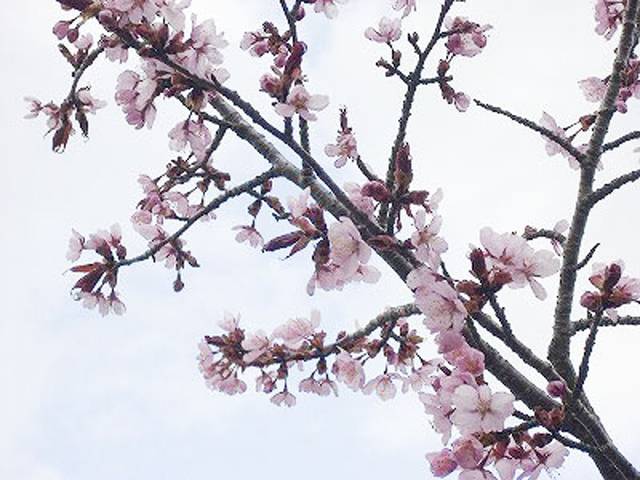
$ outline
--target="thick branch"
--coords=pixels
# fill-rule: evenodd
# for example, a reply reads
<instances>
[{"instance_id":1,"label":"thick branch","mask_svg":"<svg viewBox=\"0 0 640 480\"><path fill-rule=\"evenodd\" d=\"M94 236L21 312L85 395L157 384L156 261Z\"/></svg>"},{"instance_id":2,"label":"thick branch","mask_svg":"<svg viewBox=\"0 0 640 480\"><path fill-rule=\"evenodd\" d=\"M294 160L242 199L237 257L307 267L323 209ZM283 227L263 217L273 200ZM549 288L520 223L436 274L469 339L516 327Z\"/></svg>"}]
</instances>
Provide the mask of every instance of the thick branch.
<instances>
[{"instance_id":1,"label":"thick branch","mask_svg":"<svg viewBox=\"0 0 640 480\"><path fill-rule=\"evenodd\" d=\"M581 166L581 174L578 195L571 226L564 248L563 263L560 276L560 283L555 312L554 332L548 351L548 358L564 378L571 389L575 386L575 373L570 358L570 344L572 333L570 316L573 303L579 253L592 203L589 198L592 192L596 166L600 160L603 142L615 110L614 105L620 89L622 71L626 65L633 45L635 27L634 23L638 9L638 0L629 0L624 25L606 94L600 106L585 158Z\"/></svg>"}]
</instances>

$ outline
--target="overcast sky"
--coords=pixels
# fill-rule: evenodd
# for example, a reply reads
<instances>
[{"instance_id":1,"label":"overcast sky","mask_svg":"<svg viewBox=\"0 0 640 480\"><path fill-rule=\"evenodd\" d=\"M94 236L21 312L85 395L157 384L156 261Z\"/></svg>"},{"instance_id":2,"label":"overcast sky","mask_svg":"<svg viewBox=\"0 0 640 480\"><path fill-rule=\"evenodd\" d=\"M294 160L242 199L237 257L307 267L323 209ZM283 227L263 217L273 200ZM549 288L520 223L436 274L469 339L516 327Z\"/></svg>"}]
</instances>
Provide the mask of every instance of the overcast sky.
<instances>
[{"instance_id":1,"label":"overcast sky","mask_svg":"<svg viewBox=\"0 0 640 480\"><path fill-rule=\"evenodd\" d=\"M341 390L339 399L300 396L294 409L276 409L265 396L251 393L232 398L208 390L196 366L197 344L204 334L214 334L225 310L241 314L244 327L268 330L294 316L307 316L312 308L321 310L324 327L332 333L364 323L385 308L411 301L411 294L382 263L383 279L373 286L350 285L342 292L319 292L310 299L304 289L313 268L306 253L284 262L281 255L264 255L234 241L232 227L246 222L246 199L222 210L214 222L199 226L185 238L203 268L185 271L186 289L177 295L172 290L173 273L158 264L139 265L122 272L118 287L129 309L125 317L103 317L74 303L68 292L75 279L64 256L72 227L86 235L119 221L131 254L145 248L128 220L141 194L136 178L141 172L156 176L171 157L166 134L185 113L162 101L154 130L137 131L125 123L113 99L115 79L123 67L100 63L87 77L94 95L110 104L90 121L91 141L73 137L64 155L52 154L42 119L24 120L26 95L59 102L68 92L71 71L57 52L51 29L56 20L70 17L53 0L12 2L11 13L0 32L0 58L4 59L0 85L3 96L0 124L4 149L1 181L3 274L0 283L4 307L0 322L0 383L6 387L0 398L0 478L27 480L103 480L196 478L200 476L321 480L327 478L431 478L423 454L442 448L415 395L401 396L389 402ZM499 232L521 231L525 225L549 228L571 214L578 175L559 157L547 158L542 140L521 127L476 108L462 115L444 103L435 87L419 94L408 133L419 184L428 191L443 187L443 233L450 246L447 261L454 275L466 275L468 243L479 244L478 231L487 225ZM576 84L579 79L607 74L614 44L594 35L593 4L582 0L471 0L456 5L453 12L493 26L486 51L474 59L463 59L454 66L454 88L537 121L545 110L565 125L592 111ZM363 32L383 15L395 17L388 0L350 0L334 22L312 14L300 34L310 47L305 63L309 91L330 95L331 103L314 127L312 142L319 159L324 145L334 140L339 106L347 104L363 158L382 174L400 111L402 89L396 79L388 80L373 64L387 50L364 39ZM640 331L629 329L601 331L586 388L615 441L632 462L640 466L637 399L640 395L636 371ZM265 19L283 25L274 11L275 0L193 0L199 20L212 17L231 43L224 53L231 86L268 109L268 101L257 92L257 80L268 67L267 59L258 60L237 48L244 31L256 29ZM637 235L640 219L637 186L625 188L594 211L585 245L601 242L595 261L625 260L630 275L640 276ZM549 337L553 299L536 303L529 291L515 290L502 296L517 332L543 354ZM220 165L238 179L259 163L247 147L230 144L220 150ZM639 166L631 143L606 159L601 182ZM418 10L404 28L429 35L439 1L418 0ZM574 451L563 468L564 478L594 478L596 472L589 459ZM637 100L612 126L613 136L640 125L640 105ZM361 180L352 164L335 173L339 182ZM554 277L544 282L551 292L558 281Z\"/></svg>"}]
</instances>

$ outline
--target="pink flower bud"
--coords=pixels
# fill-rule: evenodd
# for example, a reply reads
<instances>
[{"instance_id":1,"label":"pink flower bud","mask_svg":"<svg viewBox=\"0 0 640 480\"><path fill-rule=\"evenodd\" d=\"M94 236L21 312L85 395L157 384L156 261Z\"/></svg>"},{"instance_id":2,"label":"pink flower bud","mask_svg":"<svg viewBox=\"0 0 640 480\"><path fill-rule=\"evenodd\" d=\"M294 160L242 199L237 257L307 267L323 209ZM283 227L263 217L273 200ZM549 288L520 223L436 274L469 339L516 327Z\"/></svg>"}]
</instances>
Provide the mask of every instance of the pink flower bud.
<instances>
[{"instance_id":1,"label":"pink flower bud","mask_svg":"<svg viewBox=\"0 0 640 480\"><path fill-rule=\"evenodd\" d=\"M561 381L551 381L547 386L547 392L553 397L560 398L564 396L566 392L566 385Z\"/></svg>"}]
</instances>

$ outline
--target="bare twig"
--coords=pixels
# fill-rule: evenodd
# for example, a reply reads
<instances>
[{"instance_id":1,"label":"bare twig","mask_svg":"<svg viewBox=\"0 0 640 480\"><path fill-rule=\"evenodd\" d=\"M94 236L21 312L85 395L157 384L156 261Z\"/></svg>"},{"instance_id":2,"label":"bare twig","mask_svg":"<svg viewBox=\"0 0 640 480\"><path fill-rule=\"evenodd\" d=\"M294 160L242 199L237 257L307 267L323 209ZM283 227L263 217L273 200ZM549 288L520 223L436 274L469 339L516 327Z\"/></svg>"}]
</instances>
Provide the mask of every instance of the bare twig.
<instances>
[{"instance_id":1,"label":"bare twig","mask_svg":"<svg viewBox=\"0 0 640 480\"><path fill-rule=\"evenodd\" d=\"M591 259L599 247L601 243L596 243L590 250L585 257L585 258L576 264L575 269L577 271L585 267Z\"/></svg>"},{"instance_id":2,"label":"bare twig","mask_svg":"<svg viewBox=\"0 0 640 480\"><path fill-rule=\"evenodd\" d=\"M510 119L519 124L527 127L537 132L558 144L559 145L570 154L581 164L586 155L582 153L568 141L562 138L553 132L541 126L534 122L523 117L519 116L499 107L488 104L474 98L474 102L480 107L492 112L505 116Z\"/></svg>"},{"instance_id":3,"label":"bare twig","mask_svg":"<svg viewBox=\"0 0 640 480\"><path fill-rule=\"evenodd\" d=\"M599 320L599 327L605 327L630 326L640 326L640 317L626 316L614 320L604 317ZM594 318L586 318L573 322L572 326L574 333L590 329L594 322Z\"/></svg>"},{"instance_id":4,"label":"bare twig","mask_svg":"<svg viewBox=\"0 0 640 480\"><path fill-rule=\"evenodd\" d=\"M621 176L615 179L596 190L589 195L586 201L593 205L607 197L611 193L625 185L632 183L640 179L640 169L637 169Z\"/></svg>"},{"instance_id":5,"label":"bare twig","mask_svg":"<svg viewBox=\"0 0 640 480\"><path fill-rule=\"evenodd\" d=\"M162 241L158 243L141 255L120 261L117 265L117 268L144 261L152 257L164 246L177 240L181 236L199 220L213 211L230 199L238 196L262 184L269 179L282 175L278 169L273 168L258 176L233 188L228 190L223 194L214 199L205 207L196 214L191 217L180 229Z\"/></svg>"},{"instance_id":6,"label":"bare twig","mask_svg":"<svg viewBox=\"0 0 640 480\"><path fill-rule=\"evenodd\" d=\"M640 139L640 131L635 131L628 133L611 142L604 144L601 151L606 152L612 150L620 146L629 141L636 139Z\"/></svg>"}]
</instances>

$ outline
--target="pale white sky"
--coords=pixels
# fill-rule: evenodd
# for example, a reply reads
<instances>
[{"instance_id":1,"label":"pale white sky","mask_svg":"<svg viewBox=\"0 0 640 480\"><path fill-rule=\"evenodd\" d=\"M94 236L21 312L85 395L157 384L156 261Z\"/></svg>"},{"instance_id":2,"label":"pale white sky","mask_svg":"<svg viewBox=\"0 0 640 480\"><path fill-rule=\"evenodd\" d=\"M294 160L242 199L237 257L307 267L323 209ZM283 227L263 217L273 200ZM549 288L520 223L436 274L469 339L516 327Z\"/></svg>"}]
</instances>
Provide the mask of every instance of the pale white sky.
<instances>
[{"instance_id":1,"label":"pale white sky","mask_svg":"<svg viewBox=\"0 0 640 480\"><path fill-rule=\"evenodd\" d=\"M408 394L387 402L342 390L337 400L299 395L295 409L277 409L262 394L230 398L207 390L196 366L196 346L202 335L215 333L224 311L241 312L244 326L268 330L294 316L307 316L312 307L321 310L324 327L333 332L365 322L385 307L408 302L412 296L384 265L383 279L375 286L350 286L343 292L320 292L310 299L303 290L312 268L305 253L284 263L279 255L268 256L233 242L232 226L246 222L244 200L222 210L217 221L199 226L186 240L203 268L185 272L186 289L178 295L172 292L173 273L159 265L143 265L121 272L120 288L128 308L126 316L103 318L73 302L68 291L74 280L64 256L71 227L87 234L119 221L132 254L145 247L127 221L141 195L136 180L139 173L158 174L169 157L167 133L183 114L164 101L153 131L136 131L125 123L113 99L114 80L122 67L100 66L87 76L95 96L109 101L109 107L90 119L91 141L74 136L65 155L52 154L42 120L26 121L24 95L59 101L67 92L71 72L57 52L50 26L67 15L52 1L26 0L14 4L0 34L0 58L4 58L0 123L4 148L1 190L4 263L0 286L5 309L0 321L0 381L6 388L0 399L0 478L27 480L177 479L208 475L224 478L350 478L431 478L423 454L441 448L416 397ZM478 243L478 230L487 225L498 231L521 231L526 224L548 228L571 213L577 176L560 157L547 158L541 138L477 108L461 115L442 101L436 88L419 94L409 134L418 180L428 191L443 187L443 233L449 244L448 263L454 275L465 275L468 243ZM485 53L454 65L454 87L537 121L544 109L565 125L591 109L578 89L577 80L606 74L614 44L594 35L593 4L580 0L469 1L456 4L454 12L493 26ZM321 114L312 139L319 159L322 145L335 139L338 106L347 104L363 158L382 173L399 113L401 88L372 65L387 50L364 39L363 32L383 15L394 16L388 0L350 0L334 22L312 14L301 37L312 47L305 62L311 92L330 95L332 104ZM640 392L635 371L640 330L601 331L587 388L615 440L631 461L640 464L637 401ZM280 21L266 0L193 0L200 19L212 17L231 43L225 52L231 86L268 109L268 103L256 90L257 80L269 65L238 50L243 31L257 28L264 19ZM625 260L629 274L640 276L640 258L635 247L639 221L637 187L632 185L595 210L585 245L601 242L596 261ZM503 297L516 331L543 353L550 333L552 302L536 303L529 291L510 291ZM238 178L258 162L247 147L229 144L220 151L220 164ZM639 166L631 143L605 161L603 180ZM434 0L421 0L408 25L427 38L438 5ZM563 469L564 478L595 478L589 459L574 451ZM640 124L640 102L613 124L614 136ZM336 174L339 181L362 181L351 164ZM552 291L557 278L544 283Z\"/></svg>"}]
</instances>

